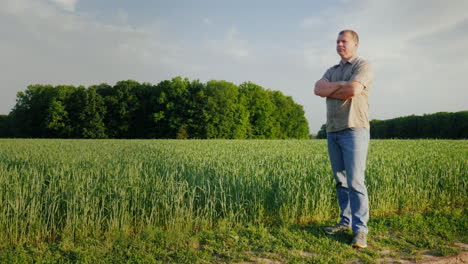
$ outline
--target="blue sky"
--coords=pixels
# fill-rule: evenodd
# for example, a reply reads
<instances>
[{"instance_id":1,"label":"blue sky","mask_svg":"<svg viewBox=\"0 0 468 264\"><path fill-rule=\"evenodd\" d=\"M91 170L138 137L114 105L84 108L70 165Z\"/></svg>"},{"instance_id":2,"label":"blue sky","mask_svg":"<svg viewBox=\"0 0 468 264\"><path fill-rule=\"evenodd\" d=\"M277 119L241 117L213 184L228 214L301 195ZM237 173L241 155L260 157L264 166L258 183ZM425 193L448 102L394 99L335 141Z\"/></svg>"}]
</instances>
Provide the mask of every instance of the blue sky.
<instances>
[{"instance_id":1,"label":"blue sky","mask_svg":"<svg viewBox=\"0 0 468 264\"><path fill-rule=\"evenodd\" d=\"M89 85L105 82L112 84L120 80L132 79L156 84L163 80L178 76L207 81L212 79L225 80L239 84L246 81L251 81L269 89L282 91L304 106L312 133L316 133L325 120L325 99L313 95L313 84L322 76L326 69L340 60L334 49L337 33L343 29L354 29L359 33L361 41L357 54L372 62L376 75L370 98L371 119L384 119L413 114L468 110L468 94L465 76L468 71L468 1L407 0L263 1L215 1L83 0L1 0L0 5L0 84L0 113L8 113L15 104L16 93L35 83Z\"/></svg>"}]
</instances>

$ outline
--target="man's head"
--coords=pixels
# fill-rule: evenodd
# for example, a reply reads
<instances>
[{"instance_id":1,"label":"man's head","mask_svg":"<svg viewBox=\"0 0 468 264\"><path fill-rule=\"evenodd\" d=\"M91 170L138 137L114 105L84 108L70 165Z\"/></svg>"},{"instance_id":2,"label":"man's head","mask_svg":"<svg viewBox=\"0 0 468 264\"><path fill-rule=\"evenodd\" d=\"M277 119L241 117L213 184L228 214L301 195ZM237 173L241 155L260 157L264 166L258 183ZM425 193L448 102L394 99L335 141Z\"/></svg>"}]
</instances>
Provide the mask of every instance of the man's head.
<instances>
[{"instance_id":1,"label":"man's head","mask_svg":"<svg viewBox=\"0 0 468 264\"><path fill-rule=\"evenodd\" d=\"M347 60L355 56L359 43L359 38L356 32L352 30L342 30L338 35L336 48L337 52L343 60Z\"/></svg>"}]
</instances>

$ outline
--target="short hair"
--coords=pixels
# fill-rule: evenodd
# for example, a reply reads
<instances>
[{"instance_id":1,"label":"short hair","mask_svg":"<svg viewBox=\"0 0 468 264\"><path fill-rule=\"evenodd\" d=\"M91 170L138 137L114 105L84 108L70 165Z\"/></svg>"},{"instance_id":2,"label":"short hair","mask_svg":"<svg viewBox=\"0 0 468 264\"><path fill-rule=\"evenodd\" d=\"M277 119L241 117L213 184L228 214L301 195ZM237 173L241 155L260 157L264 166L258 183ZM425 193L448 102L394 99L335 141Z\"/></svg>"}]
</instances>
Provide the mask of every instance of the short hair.
<instances>
[{"instance_id":1,"label":"short hair","mask_svg":"<svg viewBox=\"0 0 468 264\"><path fill-rule=\"evenodd\" d=\"M340 35L347 33L350 33L353 39L356 43L359 43L359 38L358 34L355 31L347 29L345 30L343 30L339 32L339 36Z\"/></svg>"}]
</instances>

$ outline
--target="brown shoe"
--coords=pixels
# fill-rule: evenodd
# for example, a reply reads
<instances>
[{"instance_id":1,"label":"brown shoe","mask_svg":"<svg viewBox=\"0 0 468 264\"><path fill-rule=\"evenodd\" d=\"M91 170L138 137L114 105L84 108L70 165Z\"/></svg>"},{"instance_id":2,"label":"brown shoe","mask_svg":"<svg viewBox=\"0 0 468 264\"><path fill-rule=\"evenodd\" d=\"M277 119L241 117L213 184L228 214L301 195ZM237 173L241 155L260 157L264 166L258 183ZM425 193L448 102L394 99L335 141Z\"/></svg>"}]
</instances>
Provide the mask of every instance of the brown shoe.
<instances>
[{"instance_id":1,"label":"brown shoe","mask_svg":"<svg viewBox=\"0 0 468 264\"><path fill-rule=\"evenodd\" d=\"M357 232L356 232L352 242L352 246L355 248L366 248L367 246L367 235L365 232L359 231Z\"/></svg>"},{"instance_id":2,"label":"brown shoe","mask_svg":"<svg viewBox=\"0 0 468 264\"><path fill-rule=\"evenodd\" d=\"M350 227L342 224L337 224L337 225L329 227L326 227L325 230L326 233L332 235L336 233L345 231L350 229Z\"/></svg>"}]
</instances>

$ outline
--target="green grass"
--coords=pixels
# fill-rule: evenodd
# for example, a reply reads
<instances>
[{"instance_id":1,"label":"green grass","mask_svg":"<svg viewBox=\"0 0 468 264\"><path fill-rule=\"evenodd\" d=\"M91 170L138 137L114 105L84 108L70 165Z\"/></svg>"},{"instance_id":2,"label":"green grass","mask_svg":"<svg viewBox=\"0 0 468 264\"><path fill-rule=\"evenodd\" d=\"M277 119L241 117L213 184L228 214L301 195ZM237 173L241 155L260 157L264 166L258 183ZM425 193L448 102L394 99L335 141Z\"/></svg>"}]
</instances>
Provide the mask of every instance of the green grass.
<instances>
[{"instance_id":1,"label":"green grass","mask_svg":"<svg viewBox=\"0 0 468 264\"><path fill-rule=\"evenodd\" d=\"M193 231L186 233L173 231L169 232L160 228L147 228L137 233L126 232L119 230L109 232L101 237L90 237L76 241L68 240L53 243L39 242L28 245L0 249L0 262L5 263L207 263L238 263L244 261L257 261L261 263L261 258L289 263L376 263L380 258L389 257L395 260L420 260L423 253L440 256L457 254L461 250L454 245L457 240L468 244L466 210L457 209L446 212L404 214L371 219L369 225L372 231L368 240L369 247L363 250L352 249L349 245L352 236L350 232L333 236L326 235L322 230L330 221L318 224L293 224L281 226L270 226L234 223L222 223L210 230Z\"/></svg>"},{"instance_id":2,"label":"green grass","mask_svg":"<svg viewBox=\"0 0 468 264\"><path fill-rule=\"evenodd\" d=\"M468 142L449 140L372 140L368 156L367 183L371 208L371 232L375 233L373 250L354 251L347 246L350 234L331 238L323 235L319 228L336 221L338 210L325 141L318 140L56 140L0 139L0 256L8 262L45 262L82 263L100 261L117 263L162 262L232 262L251 259L253 255L298 262L310 260L314 263L338 263L355 259L372 262L380 256L376 248L388 246L403 256L409 256L421 249L427 249L438 255L454 254L457 250L450 244L458 240L466 240L466 222L468 154ZM297 251L313 252L311 256L301 256ZM329 254L343 249L343 254ZM426 219L431 225L424 225Z\"/></svg>"}]
</instances>

